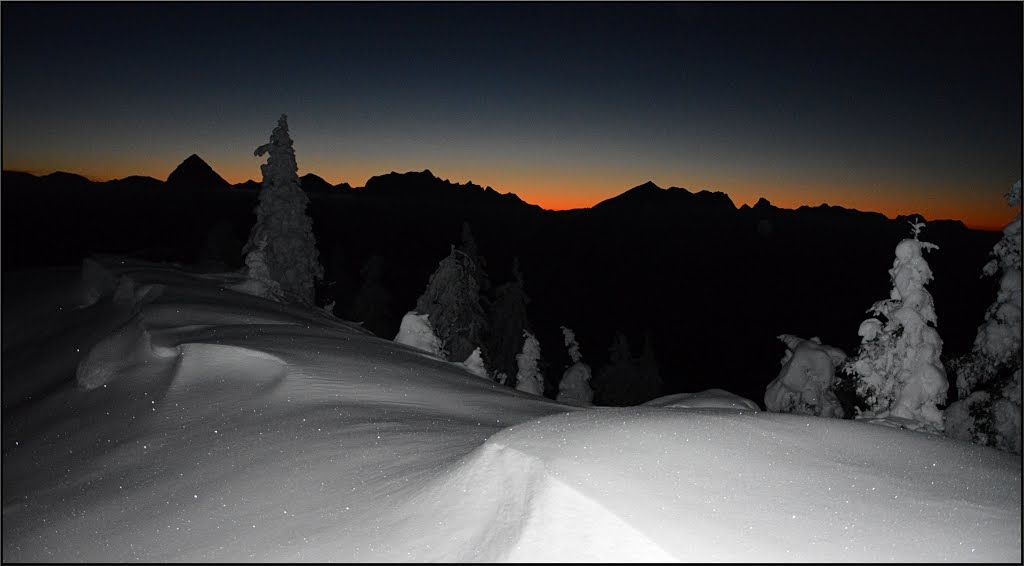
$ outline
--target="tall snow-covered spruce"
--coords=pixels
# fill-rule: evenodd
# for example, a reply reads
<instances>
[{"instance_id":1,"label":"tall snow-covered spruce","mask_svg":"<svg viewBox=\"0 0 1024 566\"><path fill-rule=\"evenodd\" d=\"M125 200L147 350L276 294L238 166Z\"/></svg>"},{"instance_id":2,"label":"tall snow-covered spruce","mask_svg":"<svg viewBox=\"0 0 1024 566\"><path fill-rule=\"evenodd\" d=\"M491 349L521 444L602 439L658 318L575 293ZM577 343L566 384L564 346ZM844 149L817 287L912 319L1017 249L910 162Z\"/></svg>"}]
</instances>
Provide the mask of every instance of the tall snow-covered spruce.
<instances>
[{"instance_id":1,"label":"tall snow-covered spruce","mask_svg":"<svg viewBox=\"0 0 1024 566\"><path fill-rule=\"evenodd\" d=\"M843 366L844 372L855 377L857 393L865 399L868 409L860 416L881 418L892 417L904 419L915 428L921 428L933 432L941 432L944 426L943 412L936 406L945 402L948 384L941 358L942 341L935 327L937 320L932 296L924 287L934 277L921 252L938 248L935 244L918 240L924 222L911 222L913 237L902 240L896 248L893 266L889 271L893 287L889 299L877 302L867 311L885 318L885 323L875 317L864 320L858 331L862 341L857 355Z\"/></svg>"},{"instance_id":2,"label":"tall snow-covered spruce","mask_svg":"<svg viewBox=\"0 0 1024 566\"><path fill-rule=\"evenodd\" d=\"M992 251L993 258L982 270L987 277L999 274L999 287L996 298L985 314L984 322L979 326L972 351L966 356L954 362L958 400L946 410L946 435L1019 454L1022 450L1021 414L1022 410L1022 366L1024 362L1022 351L1022 216L1020 212L1003 230L1003 236ZM1021 183L1019 179L1005 196L1010 206L1021 206Z\"/></svg>"},{"instance_id":3,"label":"tall snow-covered spruce","mask_svg":"<svg viewBox=\"0 0 1024 566\"><path fill-rule=\"evenodd\" d=\"M314 301L315 282L324 276L312 229L312 221L305 211L310 201L301 188L292 140L289 135L286 115L282 114L267 143L254 150L254 156L268 155L267 163L261 165L262 183L256 212L257 218L244 249L247 266L258 265L270 279L278 284L285 299L312 305ZM260 254L260 258L250 258L251 254ZM260 274L250 273L254 277Z\"/></svg>"}]
</instances>

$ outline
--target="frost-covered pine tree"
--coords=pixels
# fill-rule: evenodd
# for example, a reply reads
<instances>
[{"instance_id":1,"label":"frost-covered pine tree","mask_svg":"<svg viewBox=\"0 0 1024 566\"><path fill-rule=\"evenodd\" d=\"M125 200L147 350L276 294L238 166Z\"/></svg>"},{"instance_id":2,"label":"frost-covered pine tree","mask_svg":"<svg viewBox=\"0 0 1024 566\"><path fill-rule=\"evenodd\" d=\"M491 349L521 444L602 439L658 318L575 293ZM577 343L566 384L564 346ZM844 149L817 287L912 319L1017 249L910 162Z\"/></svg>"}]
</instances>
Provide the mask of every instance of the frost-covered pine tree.
<instances>
[{"instance_id":1,"label":"frost-covered pine tree","mask_svg":"<svg viewBox=\"0 0 1024 566\"><path fill-rule=\"evenodd\" d=\"M924 286L932 280L932 273L923 256L923 251L937 248L935 244L920 241L918 237L925 223L911 222L913 238L903 239L896 248L893 266L889 271L892 283L889 299L877 302L867 311L877 315L864 321L858 331L862 341L857 355L843 366L844 372L854 377L858 394L864 398L868 408L861 417L896 417L915 422L914 426L938 433L943 429L943 413L937 406L945 402L948 384L941 358L942 341L935 327L937 321L933 298ZM876 316L885 317L884 322Z\"/></svg>"},{"instance_id":2,"label":"frost-covered pine tree","mask_svg":"<svg viewBox=\"0 0 1024 566\"><path fill-rule=\"evenodd\" d=\"M490 369L495 373L495 378L500 381L499 374L505 374L507 383L508 377L516 375L516 355L523 350L524 332L531 330L527 315L527 306L529 299L525 293L523 276L519 268L518 257L513 261L513 280L503 284L497 288L490 310L490 331L485 350ZM514 386L514 382L508 384Z\"/></svg>"},{"instance_id":3,"label":"frost-covered pine tree","mask_svg":"<svg viewBox=\"0 0 1024 566\"><path fill-rule=\"evenodd\" d=\"M983 269L984 274L990 276L1000 274L999 287L996 299L986 312L984 321L979 327L971 353L954 362L958 400L946 410L946 434L952 437L994 447L1018 454L1022 451L1021 404L1022 358L1022 263L1021 256L1022 216L1020 212L1003 230L1003 236L991 252L994 257ZM1009 206L1021 206L1021 181L1017 180L1006 197Z\"/></svg>"},{"instance_id":4,"label":"frost-covered pine tree","mask_svg":"<svg viewBox=\"0 0 1024 566\"><path fill-rule=\"evenodd\" d=\"M463 363L481 344L488 325L481 304L479 288L474 274L476 265L466 253L452 246L449 254L430 277L426 289L418 299L415 312L429 315L429 320L435 334L440 341L445 360Z\"/></svg>"},{"instance_id":5,"label":"frost-covered pine tree","mask_svg":"<svg viewBox=\"0 0 1024 566\"><path fill-rule=\"evenodd\" d=\"M314 303L315 282L323 278L323 269L320 264L310 217L305 213L309 200L301 188L292 141L289 135L286 115L282 114L267 143L257 148L253 155L260 156L268 154L268 162L260 166L263 176L256 213L257 219L243 251L249 264L248 254L260 253L270 278L278 283L284 294L289 298L310 305ZM260 242L264 242L263 251L259 251Z\"/></svg>"},{"instance_id":6,"label":"frost-covered pine tree","mask_svg":"<svg viewBox=\"0 0 1024 566\"><path fill-rule=\"evenodd\" d=\"M538 368L538 364L540 356L540 348L538 340L529 331L524 331L524 344L522 352L517 355L518 372L516 378L516 390L543 397L544 387L544 378Z\"/></svg>"},{"instance_id":7,"label":"frost-covered pine tree","mask_svg":"<svg viewBox=\"0 0 1024 566\"><path fill-rule=\"evenodd\" d=\"M564 373L559 384L559 392L556 399L559 402L576 406L592 406L593 392L590 385L591 375L591 369L589 365L583 363L578 343L572 330L566 327L561 327L570 358L573 363Z\"/></svg>"}]
</instances>

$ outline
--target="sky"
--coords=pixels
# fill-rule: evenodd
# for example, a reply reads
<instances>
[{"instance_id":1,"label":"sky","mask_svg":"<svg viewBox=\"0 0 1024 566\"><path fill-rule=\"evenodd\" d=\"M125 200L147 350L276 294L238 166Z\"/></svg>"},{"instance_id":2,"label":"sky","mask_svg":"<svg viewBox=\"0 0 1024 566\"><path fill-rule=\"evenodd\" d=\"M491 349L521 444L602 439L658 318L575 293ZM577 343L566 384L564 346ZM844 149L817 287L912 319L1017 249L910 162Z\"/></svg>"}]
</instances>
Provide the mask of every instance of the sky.
<instances>
[{"instance_id":1,"label":"sky","mask_svg":"<svg viewBox=\"0 0 1024 566\"><path fill-rule=\"evenodd\" d=\"M886 213L960 219L972 227L1001 228L1016 214L1001 197L1021 175L1022 101L1022 2L804 3L248 3L2 3L2 70L3 168L42 174L62 170L101 180L144 174L163 180L187 156L195 152L231 183L260 178L259 163L252 150L267 141L280 113L287 114L301 175L312 171L330 182L361 186L374 175L429 169L441 178L493 187L549 209L588 207L643 183L727 192L737 206L765 198L786 209L824 203Z\"/></svg>"}]
</instances>

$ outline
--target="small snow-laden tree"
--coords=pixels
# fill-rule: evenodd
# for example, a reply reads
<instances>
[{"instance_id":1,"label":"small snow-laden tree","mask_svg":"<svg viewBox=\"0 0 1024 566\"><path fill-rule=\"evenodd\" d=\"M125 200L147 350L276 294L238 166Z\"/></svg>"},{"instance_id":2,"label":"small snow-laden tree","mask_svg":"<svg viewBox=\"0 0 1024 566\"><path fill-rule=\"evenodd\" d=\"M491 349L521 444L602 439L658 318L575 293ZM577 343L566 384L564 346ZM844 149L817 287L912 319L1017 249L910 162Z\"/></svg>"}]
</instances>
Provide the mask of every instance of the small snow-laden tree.
<instances>
[{"instance_id":1,"label":"small snow-laden tree","mask_svg":"<svg viewBox=\"0 0 1024 566\"><path fill-rule=\"evenodd\" d=\"M256 213L257 218L243 251L247 256L257 250L260 241L264 241L263 260L271 279L278 282L284 294L295 301L310 305L314 304L315 283L324 277L312 229L312 221L306 212L309 201L300 184L292 141L289 135L286 115L282 114L267 143L257 148L253 155L260 156L268 154L268 162L260 166L263 176Z\"/></svg>"},{"instance_id":2,"label":"small snow-laden tree","mask_svg":"<svg viewBox=\"0 0 1024 566\"><path fill-rule=\"evenodd\" d=\"M500 375L505 374L504 384L511 386L515 385L510 378L516 376L516 355L522 351L524 340L524 331L531 331L527 313L527 306L530 300L525 292L523 276L519 268L518 257L513 262L513 279L497 287L490 311L490 332L486 343L485 356L496 381L502 382Z\"/></svg>"},{"instance_id":3,"label":"small snow-laden tree","mask_svg":"<svg viewBox=\"0 0 1024 566\"><path fill-rule=\"evenodd\" d=\"M913 237L901 241L896 248L893 266L889 271L892 283L889 299L877 302L867 311L877 315L864 321L858 331L862 341L857 355L844 364L843 371L855 378L857 392L866 402L868 409L858 416L883 418L892 416L916 422L915 427L939 433L944 428L943 415L937 405L944 404L948 387L945 369L940 359L942 341L935 327L937 321L933 298L924 286L932 279L932 273L923 256L923 251L938 248L934 244L918 240L924 222L911 222ZM885 323L876 316L885 317Z\"/></svg>"},{"instance_id":4,"label":"small snow-laden tree","mask_svg":"<svg viewBox=\"0 0 1024 566\"><path fill-rule=\"evenodd\" d=\"M793 413L832 418L843 418L844 412L836 395L833 390L835 383L835 368L841 365L848 356L840 349L822 344L821 340L817 337L806 340L790 334L784 334L777 337L786 345L786 352L781 361L782 369L776 378L767 386L764 399L767 411Z\"/></svg>"},{"instance_id":5,"label":"small snow-laden tree","mask_svg":"<svg viewBox=\"0 0 1024 566\"><path fill-rule=\"evenodd\" d=\"M945 412L948 436L994 447L1018 454L1022 452L1021 403L1022 366L1024 362L1022 351L1022 269L1021 264L1022 216L1020 212L1003 230L1003 237L994 247L992 253L994 257L982 270L987 276L1000 275L999 286L996 299L987 310L984 321L979 327L971 353L954 361L958 399ZM1006 196L1009 206L1019 206L1021 202L1021 181L1017 180Z\"/></svg>"},{"instance_id":6,"label":"small snow-laden tree","mask_svg":"<svg viewBox=\"0 0 1024 566\"><path fill-rule=\"evenodd\" d=\"M540 346L538 340L529 331L524 331L524 344L522 352L516 356L518 368L516 379L516 390L543 397L544 385L544 379L538 368L538 363L540 356Z\"/></svg>"},{"instance_id":7,"label":"small snow-laden tree","mask_svg":"<svg viewBox=\"0 0 1024 566\"><path fill-rule=\"evenodd\" d=\"M481 350L478 346L465 361L460 364L472 373L482 378L490 380L490 377L482 358Z\"/></svg>"},{"instance_id":8,"label":"small snow-laden tree","mask_svg":"<svg viewBox=\"0 0 1024 566\"><path fill-rule=\"evenodd\" d=\"M429 321L429 315L409 311L402 319L399 331L393 341L419 349L442 358L441 342L436 336Z\"/></svg>"},{"instance_id":9,"label":"small snow-laden tree","mask_svg":"<svg viewBox=\"0 0 1024 566\"><path fill-rule=\"evenodd\" d=\"M474 275L474 263L468 255L452 246L449 255L441 261L438 267L430 277L426 289L417 301L416 313L429 314L432 327L441 344L444 358L449 361L461 362L467 359L480 344L487 328L487 323L480 300L479 288Z\"/></svg>"},{"instance_id":10,"label":"small snow-laden tree","mask_svg":"<svg viewBox=\"0 0 1024 566\"><path fill-rule=\"evenodd\" d=\"M591 369L589 365L583 363L578 343L572 330L562 325L561 329L564 336L565 344L568 348L568 352L573 363L564 373L559 384L559 390L556 400L562 403L577 406L591 406L593 399L593 391L590 385L591 376Z\"/></svg>"}]
</instances>

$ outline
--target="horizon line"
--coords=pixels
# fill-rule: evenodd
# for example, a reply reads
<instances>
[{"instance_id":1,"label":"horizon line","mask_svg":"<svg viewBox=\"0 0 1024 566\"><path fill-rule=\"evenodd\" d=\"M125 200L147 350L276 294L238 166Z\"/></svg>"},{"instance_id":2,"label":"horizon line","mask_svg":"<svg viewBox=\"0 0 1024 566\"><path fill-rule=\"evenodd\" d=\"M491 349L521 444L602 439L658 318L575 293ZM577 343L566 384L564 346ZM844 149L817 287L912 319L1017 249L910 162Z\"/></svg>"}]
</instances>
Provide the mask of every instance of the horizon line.
<instances>
[{"instance_id":1,"label":"horizon line","mask_svg":"<svg viewBox=\"0 0 1024 566\"><path fill-rule=\"evenodd\" d=\"M770 206L782 210L796 211L800 208L817 208L822 206L835 207L867 213L875 213L880 214L890 221L894 221L901 217L918 215L923 218L923 214L917 213L891 216L879 210L865 210L822 202L816 205L806 203L794 208L787 208L773 204L767 197L761 196L752 203L737 204L727 192L719 190L702 189L695 191L681 187L662 187L650 179L625 189L620 193L585 206L561 207L550 208L544 205L528 202L513 191L503 193L489 185L481 185L470 181L459 183L437 176L430 168L419 171L408 171L404 173L393 171L371 176L367 180L384 175L395 174L421 173L428 170L434 178L456 185L467 185L471 184L485 188L490 188L499 194L513 194L523 202L551 212L564 212L576 210L589 210L602 203L620 196L634 189L647 184L652 184L661 190L680 188L694 194L702 192L718 192L727 196L738 211L744 206L752 208L762 199L768 202ZM3 172L25 173L40 178L50 175L60 173L75 175L94 183L102 183L122 180L133 177L143 177L150 178L162 183L167 183L170 175L182 164L180 163L163 179L149 175L137 174L101 179L91 175L62 170L55 170L48 173L39 173L34 170L25 170L2 168ZM995 227L982 224L969 223L963 219L949 218L935 218L927 221L952 221L959 222L969 229L983 231L1001 232L1005 225ZM233 182L219 173L200 156L194 152L188 157L196 156L223 180L233 187L249 182L261 183L251 177L241 181ZM304 174L297 174L300 178L311 174L325 181L333 187L346 183L354 190L365 189L366 181L360 186L355 186L347 181L332 182L312 171L308 171Z\"/></svg>"}]
</instances>

